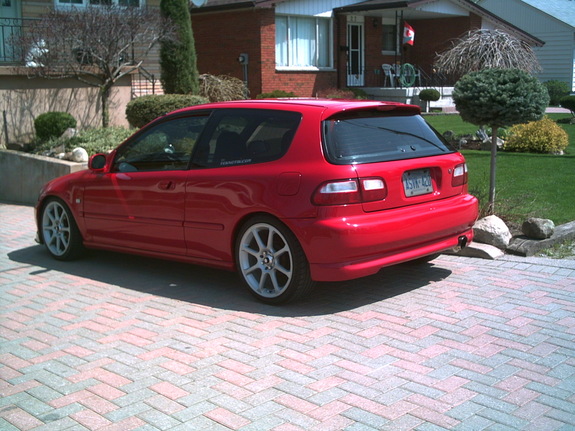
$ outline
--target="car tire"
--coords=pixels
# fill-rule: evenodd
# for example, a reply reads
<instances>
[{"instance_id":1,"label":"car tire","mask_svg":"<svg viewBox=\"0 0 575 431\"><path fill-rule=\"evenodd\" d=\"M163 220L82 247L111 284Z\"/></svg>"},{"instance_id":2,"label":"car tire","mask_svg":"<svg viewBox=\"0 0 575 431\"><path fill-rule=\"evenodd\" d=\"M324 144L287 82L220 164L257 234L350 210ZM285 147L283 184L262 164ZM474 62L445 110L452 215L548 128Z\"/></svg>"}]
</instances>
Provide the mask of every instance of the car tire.
<instances>
[{"instance_id":1,"label":"car tire","mask_svg":"<svg viewBox=\"0 0 575 431\"><path fill-rule=\"evenodd\" d=\"M238 273L252 295L261 301L270 304L282 304L302 297L308 294L314 283L311 278L309 264L301 246L293 233L284 225L273 217L265 216L258 216L251 219L243 225L238 234L236 244L236 264Z\"/></svg>"},{"instance_id":2,"label":"car tire","mask_svg":"<svg viewBox=\"0 0 575 431\"><path fill-rule=\"evenodd\" d=\"M59 199L53 198L47 201L42 207L40 222L41 227L40 232L44 243L48 251L55 259L62 260L72 260L80 256L84 250L82 237L72 214L67 205Z\"/></svg>"}]
</instances>

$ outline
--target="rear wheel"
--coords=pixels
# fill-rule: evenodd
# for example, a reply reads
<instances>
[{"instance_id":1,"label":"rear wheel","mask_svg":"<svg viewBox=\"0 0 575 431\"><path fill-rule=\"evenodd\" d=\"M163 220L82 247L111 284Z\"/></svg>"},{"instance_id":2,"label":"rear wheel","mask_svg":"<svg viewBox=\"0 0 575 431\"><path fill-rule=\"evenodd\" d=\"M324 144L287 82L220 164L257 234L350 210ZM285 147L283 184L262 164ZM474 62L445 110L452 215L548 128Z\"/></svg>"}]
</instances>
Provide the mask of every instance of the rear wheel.
<instances>
[{"instance_id":1,"label":"rear wheel","mask_svg":"<svg viewBox=\"0 0 575 431\"><path fill-rule=\"evenodd\" d=\"M43 207L41 215L41 234L45 245L49 253L55 258L59 260L71 260L79 256L83 250L82 238L71 212L65 203L58 199L50 199Z\"/></svg>"},{"instance_id":2,"label":"rear wheel","mask_svg":"<svg viewBox=\"0 0 575 431\"><path fill-rule=\"evenodd\" d=\"M278 304L287 302L303 296L309 292L314 284L311 278L308 261L296 237L286 226L272 217L260 216L249 220L241 229L238 236L236 246L236 261L239 274L251 293L261 301L272 304Z\"/></svg>"}]
</instances>

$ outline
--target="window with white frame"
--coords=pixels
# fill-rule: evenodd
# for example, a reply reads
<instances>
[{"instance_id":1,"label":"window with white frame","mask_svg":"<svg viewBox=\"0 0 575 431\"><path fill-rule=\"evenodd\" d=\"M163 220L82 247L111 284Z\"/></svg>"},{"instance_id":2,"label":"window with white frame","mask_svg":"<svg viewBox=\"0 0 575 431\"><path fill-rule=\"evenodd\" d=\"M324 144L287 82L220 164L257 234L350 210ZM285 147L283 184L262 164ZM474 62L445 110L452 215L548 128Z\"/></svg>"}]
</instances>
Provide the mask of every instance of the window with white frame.
<instances>
[{"instance_id":1,"label":"window with white frame","mask_svg":"<svg viewBox=\"0 0 575 431\"><path fill-rule=\"evenodd\" d=\"M382 20L382 54L394 54L398 53L398 38L397 25L395 21L396 20L384 18Z\"/></svg>"},{"instance_id":2,"label":"window with white frame","mask_svg":"<svg viewBox=\"0 0 575 431\"><path fill-rule=\"evenodd\" d=\"M144 0L55 0L56 6L65 7L76 6L74 7L91 6L113 6L111 5L128 7L129 6L135 7L139 7L144 4Z\"/></svg>"},{"instance_id":3,"label":"window with white frame","mask_svg":"<svg viewBox=\"0 0 575 431\"><path fill-rule=\"evenodd\" d=\"M284 16L278 15L275 20L276 26L276 67L281 68L332 68L332 28L331 19L327 18L296 16Z\"/></svg>"}]
</instances>

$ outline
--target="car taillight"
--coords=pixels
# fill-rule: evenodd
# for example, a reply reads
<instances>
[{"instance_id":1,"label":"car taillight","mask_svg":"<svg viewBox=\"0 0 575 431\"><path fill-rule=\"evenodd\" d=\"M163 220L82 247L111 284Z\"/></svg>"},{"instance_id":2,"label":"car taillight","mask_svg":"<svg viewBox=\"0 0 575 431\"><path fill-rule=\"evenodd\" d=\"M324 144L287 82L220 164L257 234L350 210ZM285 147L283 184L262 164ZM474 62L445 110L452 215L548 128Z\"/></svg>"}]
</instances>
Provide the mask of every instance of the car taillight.
<instances>
[{"instance_id":1,"label":"car taillight","mask_svg":"<svg viewBox=\"0 0 575 431\"><path fill-rule=\"evenodd\" d=\"M317 205L339 205L368 202L386 199L387 191L383 178L372 177L374 178L366 178L332 181L322 184L313 195L312 202Z\"/></svg>"},{"instance_id":2,"label":"car taillight","mask_svg":"<svg viewBox=\"0 0 575 431\"><path fill-rule=\"evenodd\" d=\"M468 172L467 165L464 163L456 166L453 172L452 183L452 187L461 186L468 183Z\"/></svg>"}]
</instances>

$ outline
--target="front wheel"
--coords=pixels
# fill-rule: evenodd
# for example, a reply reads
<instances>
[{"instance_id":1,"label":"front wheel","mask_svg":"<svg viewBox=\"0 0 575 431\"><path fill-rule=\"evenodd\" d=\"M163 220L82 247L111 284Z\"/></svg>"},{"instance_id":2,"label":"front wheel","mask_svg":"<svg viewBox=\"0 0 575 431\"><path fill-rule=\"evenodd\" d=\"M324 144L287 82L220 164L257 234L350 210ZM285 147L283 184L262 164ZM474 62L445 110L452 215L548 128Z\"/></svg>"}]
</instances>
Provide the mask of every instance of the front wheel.
<instances>
[{"instance_id":1,"label":"front wheel","mask_svg":"<svg viewBox=\"0 0 575 431\"><path fill-rule=\"evenodd\" d=\"M74 219L67 205L58 199L50 199L43 207L41 214L41 234L45 245L49 253L55 258L59 260L71 260L79 256L83 250L82 238Z\"/></svg>"},{"instance_id":2,"label":"front wheel","mask_svg":"<svg viewBox=\"0 0 575 431\"><path fill-rule=\"evenodd\" d=\"M271 217L261 216L249 220L240 230L236 244L236 262L239 274L251 293L257 298L265 303L274 304L284 303L303 296L309 292L314 284L311 278L308 261L296 237L285 225Z\"/></svg>"}]
</instances>

